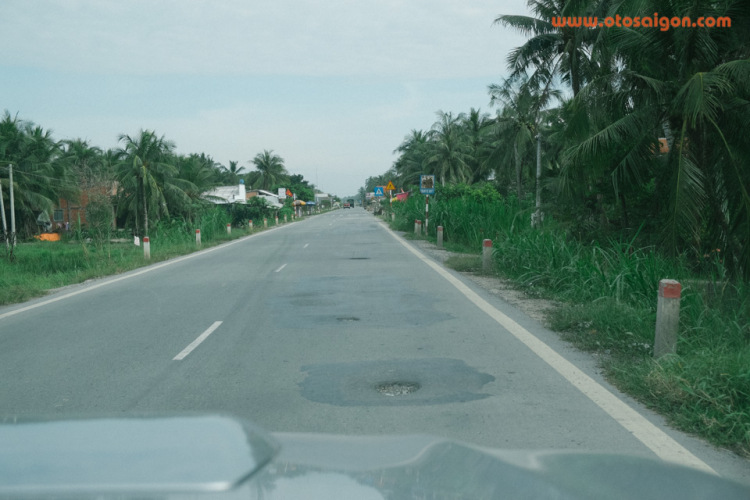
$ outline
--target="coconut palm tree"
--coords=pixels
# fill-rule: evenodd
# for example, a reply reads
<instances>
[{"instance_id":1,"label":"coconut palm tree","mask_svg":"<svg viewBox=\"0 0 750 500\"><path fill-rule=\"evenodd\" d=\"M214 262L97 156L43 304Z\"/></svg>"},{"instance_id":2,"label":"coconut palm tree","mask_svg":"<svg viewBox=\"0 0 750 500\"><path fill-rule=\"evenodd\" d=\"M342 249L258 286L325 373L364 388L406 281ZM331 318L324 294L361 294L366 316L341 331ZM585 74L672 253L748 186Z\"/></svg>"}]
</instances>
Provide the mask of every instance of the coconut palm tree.
<instances>
[{"instance_id":1,"label":"coconut palm tree","mask_svg":"<svg viewBox=\"0 0 750 500\"><path fill-rule=\"evenodd\" d=\"M397 177L397 187L404 188L418 183L420 174L424 173L424 168L423 164L427 151L428 136L424 131L413 129L404 139L394 153L400 153L400 155L394 163L393 168Z\"/></svg>"},{"instance_id":2,"label":"coconut palm tree","mask_svg":"<svg viewBox=\"0 0 750 500\"><path fill-rule=\"evenodd\" d=\"M528 0L527 4L529 8L537 17L513 15L502 15L496 18L494 23L510 27L530 37L525 44L511 51L507 58L508 64L512 72L511 79L533 70L540 69L560 78L570 85L575 97L588 79L596 64L591 60L590 47L599 34L600 28L585 28L573 26L555 27L552 23L553 18L562 18L595 15L606 6L606 2L592 2L588 0Z\"/></svg>"},{"instance_id":3,"label":"coconut palm tree","mask_svg":"<svg viewBox=\"0 0 750 500\"><path fill-rule=\"evenodd\" d=\"M455 116L451 113L437 111L438 120L428 134L430 140L427 144L427 152L423 164L424 169L427 173L434 172L440 179L443 186L447 182L466 182L470 175L468 162L472 159L469 154L470 150L465 139L461 125L465 117L462 112Z\"/></svg>"},{"instance_id":4,"label":"coconut palm tree","mask_svg":"<svg viewBox=\"0 0 750 500\"><path fill-rule=\"evenodd\" d=\"M171 163L175 160L172 154L175 147L174 142L166 140L164 136L158 137L154 131L142 130L135 136L122 134L117 138L123 145L118 151L119 160L116 172L116 178L121 189L118 210L134 216L137 234L148 237L149 221L150 217L170 216L168 199L190 202L185 190L195 189L194 185L188 181L178 178L178 169ZM140 227L139 218L143 225Z\"/></svg>"},{"instance_id":5,"label":"coconut palm tree","mask_svg":"<svg viewBox=\"0 0 750 500\"><path fill-rule=\"evenodd\" d=\"M487 178L489 173L488 169L489 165L487 161L491 151L487 142L487 137L490 133L493 122L489 114L483 113L478 109L471 108L469 113L465 117L462 123L463 133L470 151L467 163L470 174L469 180L469 184L473 184Z\"/></svg>"},{"instance_id":6,"label":"coconut palm tree","mask_svg":"<svg viewBox=\"0 0 750 500\"><path fill-rule=\"evenodd\" d=\"M13 186L15 202L15 214L19 224L19 230L23 230L27 233L33 233L36 229L36 219L40 212L50 213L62 197L68 199L75 198L78 193L78 185L67 163L61 160L62 151L59 143L53 140L50 131L12 116L6 111L0 123L0 187L8 195L10 190L9 175L9 165L13 165ZM10 210L9 196L3 196L4 209Z\"/></svg>"},{"instance_id":7,"label":"coconut palm tree","mask_svg":"<svg viewBox=\"0 0 750 500\"><path fill-rule=\"evenodd\" d=\"M288 173L285 168L283 159L279 155L273 154L273 150L264 150L263 152L256 155L251 162L257 169L247 175L246 182L253 187L266 190L275 184L283 183L288 177Z\"/></svg>"},{"instance_id":8,"label":"coconut palm tree","mask_svg":"<svg viewBox=\"0 0 750 500\"><path fill-rule=\"evenodd\" d=\"M62 141L64 150L62 157L64 161L68 162L81 187L88 187L99 184L110 176L111 172L104 171L108 166L104 160L103 153L101 149L95 146L90 145L88 141L80 139Z\"/></svg>"}]
</instances>

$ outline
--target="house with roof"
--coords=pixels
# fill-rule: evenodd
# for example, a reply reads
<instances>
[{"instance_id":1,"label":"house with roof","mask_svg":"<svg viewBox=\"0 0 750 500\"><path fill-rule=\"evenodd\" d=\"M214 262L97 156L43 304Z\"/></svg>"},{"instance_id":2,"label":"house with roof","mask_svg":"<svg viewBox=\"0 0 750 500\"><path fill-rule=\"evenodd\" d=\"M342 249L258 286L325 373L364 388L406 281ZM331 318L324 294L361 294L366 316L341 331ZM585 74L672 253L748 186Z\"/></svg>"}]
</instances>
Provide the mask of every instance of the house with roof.
<instances>
[{"instance_id":1,"label":"house with roof","mask_svg":"<svg viewBox=\"0 0 750 500\"><path fill-rule=\"evenodd\" d=\"M251 197L259 197L264 199L270 207L277 210L283 208L283 204L280 200L278 195L264 190L246 190L244 179L240 179L238 185L232 186L218 186L203 194L203 199L212 203L220 205L238 203L245 204Z\"/></svg>"}]
</instances>

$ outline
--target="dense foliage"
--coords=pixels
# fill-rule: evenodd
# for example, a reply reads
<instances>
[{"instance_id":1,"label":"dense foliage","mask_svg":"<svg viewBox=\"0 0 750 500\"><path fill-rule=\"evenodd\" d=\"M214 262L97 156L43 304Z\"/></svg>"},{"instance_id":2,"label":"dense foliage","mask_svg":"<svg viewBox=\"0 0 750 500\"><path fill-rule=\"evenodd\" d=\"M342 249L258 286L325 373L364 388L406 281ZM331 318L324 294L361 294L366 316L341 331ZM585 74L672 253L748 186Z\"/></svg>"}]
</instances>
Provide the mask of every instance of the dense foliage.
<instances>
[{"instance_id":1,"label":"dense foliage","mask_svg":"<svg viewBox=\"0 0 750 500\"><path fill-rule=\"evenodd\" d=\"M0 188L7 225L10 225L9 172L12 164L17 230L18 237L27 237L39 232L36 220L41 212L51 215L62 199L77 203L84 194L89 198L99 200L88 212L100 215L92 220L92 234L106 238L102 222L102 205L116 207L117 226L130 229L134 235L149 235L154 225L167 223L174 219L196 228L201 219L213 214L214 205L205 199L206 193L217 186L238 184L242 178L248 189L286 188L306 200L313 199L314 187L299 175L289 175L280 156L270 151L259 153L249 163L256 169L248 172L235 161L230 161L228 167L221 165L205 153L182 155L176 153L174 143L153 131L143 130L132 136L123 134L118 137L119 147L105 151L83 140L55 141L50 131L12 115L7 110L0 121ZM270 217L272 213L262 200L257 199L245 206L225 208L234 224L247 224L248 219Z\"/></svg>"},{"instance_id":2,"label":"dense foliage","mask_svg":"<svg viewBox=\"0 0 750 500\"><path fill-rule=\"evenodd\" d=\"M508 55L509 78L488 88L491 105L498 108L493 116L474 109L457 115L441 112L429 131L412 130L396 149L397 159L384 175L369 178L360 195L390 180L405 191L416 185L420 174L434 174L442 185L492 180L501 195L513 192L522 203L536 198L534 212L554 218L570 233L586 242L638 235L637 243L653 245L666 254L687 255L696 260L719 249L729 274L747 279L750 273L750 106L750 5L747 0L698 3L679 0L664 2L633 0L613 4L607 1L530 0L529 6L535 17L500 15L496 24L523 33L529 40ZM654 14L672 17L730 16L732 28L577 28L552 26L554 16L646 16Z\"/></svg>"}]
</instances>

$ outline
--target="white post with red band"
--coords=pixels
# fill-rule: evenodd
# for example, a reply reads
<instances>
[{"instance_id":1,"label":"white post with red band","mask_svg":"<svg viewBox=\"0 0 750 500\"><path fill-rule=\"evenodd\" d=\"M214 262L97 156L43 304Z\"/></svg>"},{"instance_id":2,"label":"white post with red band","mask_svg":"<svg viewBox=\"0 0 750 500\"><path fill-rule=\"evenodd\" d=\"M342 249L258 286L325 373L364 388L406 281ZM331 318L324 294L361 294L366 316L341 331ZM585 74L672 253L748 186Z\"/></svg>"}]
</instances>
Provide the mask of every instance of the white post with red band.
<instances>
[{"instance_id":1,"label":"white post with red band","mask_svg":"<svg viewBox=\"0 0 750 500\"><path fill-rule=\"evenodd\" d=\"M483 272L492 272L492 240L488 239L483 239Z\"/></svg>"},{"instance_id":2,"label":"white post with red band","mask_svg":"<svg viewBox=\"0 0 750 500\"><path fill-rule=\"evenodd\" d=\"M287 214L284 214L284 222L286 225L287 221Z\"/></svg>"},{"instance_id":3,"label":"white post with red band","mask_svg":"<svg viewBox=\"0 0 750 500\"><path fill-rule=\"evenodd\" d=\"M253 230L253 221L251 220L249 220L249 229L252 230Z\"/></svg>"},{"instance_id":4,"label":"white post with red band","mask_svg":"<svg viewBox=\"0 0 750 500\"><path fill-rule=\"evenodd\" d=\"M664 279L659 281L659 287L657 303L657 312L654 347L654 357L658 358L666 354L675 353L678 336L681 290L681 285L678 281L670 279Z\"/></svg>"},{"instance_id":5,"label":"white post with red band","mask_svg":"<svg viewBox=\"0 0 750 500\"><path fill-rule=\"evenodd\" d=\"M438 225L437 230L437 246L440 248L444 247L443 246L443 227Z\"/></svg>"},{"instance_id":6,"label":"white post with red band","mask_svg":"<svg viewBox=\"0 0 750 500\"><path fill-rule=\"evenodd\" d=\"M416 236L421 236L422 232L422 222L421 220L417 220L415 221L416 227L415 232Z\"/></svg>"},{"instance_id":7,"label":"white post with red band","mask_svg":"<svg viewBox=\"0 0 750 500\"><path fill-rule=\"evenodd\" d=\"M196 244L199 248L201 245L201 234L200 229L196 229L195 234L196 242Z\"/></svg>"},{"instance_id":8,"label":"white post with red band","mask_svg":"<svg viewBox=\"0 0 750 500\"><path fill-rule=\"evenodd\" d=\"M424 230L425 236L427 236L428 232L429 212L429 195L426 195L425 217Z\"/></svg>"},{"instance_id":9,"label":"white post with red band","mask_svg":"<svg viewBox=\"0 0 750 500\"><path fill-rule=\"evenodd\" d=\"M227 223L226 227L227 233L227 234L231 234L231 223Z\"/></svg>"},{"instance_id":10,"label":"white post with red band","mask_svg":"<svg viewBox=\"0 0 750 500\"><path fill-rule=\"evenodd\" d=\"M391 212L391 220L394 221L395 221L395 212Z\"/></svg>"},{"instance_id":11,"label":"white post with red band","mask_svg":"<svg viewBox=\"0 0 750 500\"><path fill-rule=\"evenodd\" d=\"M267 218L264 218L264 228L267 228Z\"/></svg>"},{"instance_id":12,"label":"white post with red band","mask_svg":"<svg viewBox=\"0 0 750 500\"><path fill-rule=\"evenodd\" d=\"M145 236L143 239L144 258L148 260L150 259L150 242L149 237Z\"/></svg>"},{"instance_id":13,"label":"white post with red band","mask_svg":"<svg viewBox=\"0 0 750 500\"><path fill-rule=\"evenodd\" d=\"M275 216L275 225L278 225L279 221L278 216Z\"/></svg>"}]
</instances>

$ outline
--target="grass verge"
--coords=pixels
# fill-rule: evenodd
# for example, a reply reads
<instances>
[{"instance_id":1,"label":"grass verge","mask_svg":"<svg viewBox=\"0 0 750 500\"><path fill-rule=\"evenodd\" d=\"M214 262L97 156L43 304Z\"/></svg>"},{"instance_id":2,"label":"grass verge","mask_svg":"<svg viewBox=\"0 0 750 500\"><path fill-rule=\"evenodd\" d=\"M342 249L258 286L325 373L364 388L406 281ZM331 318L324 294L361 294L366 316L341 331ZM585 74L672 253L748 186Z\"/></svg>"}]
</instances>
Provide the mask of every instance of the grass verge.
<instances>
[{"instance_id":1,"label":"grass verge","mask_svg":"<svg viewBox=\"0 0 750 500\"><path fill-rule=\"evenodd\" d=\"M703 437L717 445L731 449L743 456L750 456L750 283L726 280L726 272L717 254L702 262L691 261L686 255L669 257L656 252L652 247L638 248L630 241L581 242L569 237L551 221L547 221L544 228L531 229L524 211L505 202L482 203L464 199L451 199L442 204L438 199L431 202L431 226L434 206L435 223L446 227L446 242L479 250L481 238L493 238L495 267L498 273L531 296L551 299L563 304L549 316L550 327L581 349L600 353L606 376L616 386L663 415L678 429ZM678 279L683 285L677 354L653 360L653 348L658 282L664 278ZM424 205L418 198L400 206L393 228L410 232L410 221L419 216ZM453 256L446 261L446 265L462 272L478 272L481 268L480 257Z\"/></svg>"},{"instance_id":2,"label":"grass verge","mask_svg":"<svg viewBox=\"0 0 750 500\"><path fill-rule=\"evenodd\" d=\"M226 221L217 221L215 230L202 230L202 248L195 247L194 232L170 224L154 227L151 238L151 260L144 260L142 248L131 243L116 243L99 248L95 245L79 241L41 242L37 241L22 243L17 246L13 263L0 257L0 305L13 304L41 296L59 287L81 283L87 280L117 274L217 245L259 232L265 229L233 228L231 234L226 233ZM273 226L273 220L269 219L269 228Z\"/></svg>"}]
</instances>

